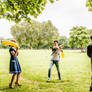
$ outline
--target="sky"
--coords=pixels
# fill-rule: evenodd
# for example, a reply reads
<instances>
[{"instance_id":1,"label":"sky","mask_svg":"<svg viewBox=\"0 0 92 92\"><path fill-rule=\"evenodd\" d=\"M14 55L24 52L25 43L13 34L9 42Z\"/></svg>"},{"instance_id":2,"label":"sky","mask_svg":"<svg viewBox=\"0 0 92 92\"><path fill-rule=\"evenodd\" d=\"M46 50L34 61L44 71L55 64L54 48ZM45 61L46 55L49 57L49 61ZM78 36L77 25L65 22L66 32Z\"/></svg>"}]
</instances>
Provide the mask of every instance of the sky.
<instances>
[{"instance_id":1,"label":"sky","mask_svg":"<svg viewBox=\"0 0 92 92\"><path fill-rule=\"evenodd\" d=\"M69 37L69 33L73 26L84 26L88 28L88 29L92 29L92 12L89 12L87 7L85 6L86 2L86 0L60 0L52 4L50 3L47 4L43 12L41 12L43 13L39 15L35 20L41 22L51 20L53 24L53 25L57 27L61 36L64 36ZM0 19L0 37L8 38L12 38L12 36L10 32L10 28L16 23L12 22L9 22L8 20Z\"/></svg>"}]
</instances>

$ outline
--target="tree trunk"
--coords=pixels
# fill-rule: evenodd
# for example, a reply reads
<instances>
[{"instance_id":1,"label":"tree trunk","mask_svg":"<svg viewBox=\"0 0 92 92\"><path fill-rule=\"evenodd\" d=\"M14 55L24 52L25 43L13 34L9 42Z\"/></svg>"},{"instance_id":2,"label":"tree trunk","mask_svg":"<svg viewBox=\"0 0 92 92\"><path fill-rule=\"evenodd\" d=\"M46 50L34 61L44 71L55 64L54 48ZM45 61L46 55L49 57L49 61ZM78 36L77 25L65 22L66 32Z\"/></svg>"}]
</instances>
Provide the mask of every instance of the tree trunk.
<instances>
[{"instance_id":1,"label":"tree trunk","mask_svg":"<svg viewBox=\"0 0 92 92\"><path fill-rule=\"evenodd\" d=\"M81 47L81 52L83 52L83 49Z\"/></svg>"},{"instance_id":2,"label":"tree trunk","mask_svg":"<svg viewBox=\"0 0 92 92\"><path fill-rule=\"evenodd\" d=\"M39 41L37 48L38 50L40 47L40 43Z\"/></svg>"},{"instance_id":3,"label":"tree trunk","mask_svg":"<svg viewBox=\"0 0 92 92\"><path fill-rule=\"evenodd\" d=\"M81 44L81 53L84 53L85 51L82 46Z\"/></svg>"},{"instance_id":4,"label":"tree trunk","mask_svg":"<svg viewBox=\"0 0 92 92\"><path fill-rule=\"evenodd\" d=\"M50 50L50 43L48 41L48 50Z\"/></svg>"},{"instance_id":5,"label":"tree trunk","mask_svg":"<svg viewBox=\"0 0 92 92\"><path fill-rule=\"evenodd\" d=\"M30 43L30 48L32 51L32 45Z\"/></svg>"}]
</instances>

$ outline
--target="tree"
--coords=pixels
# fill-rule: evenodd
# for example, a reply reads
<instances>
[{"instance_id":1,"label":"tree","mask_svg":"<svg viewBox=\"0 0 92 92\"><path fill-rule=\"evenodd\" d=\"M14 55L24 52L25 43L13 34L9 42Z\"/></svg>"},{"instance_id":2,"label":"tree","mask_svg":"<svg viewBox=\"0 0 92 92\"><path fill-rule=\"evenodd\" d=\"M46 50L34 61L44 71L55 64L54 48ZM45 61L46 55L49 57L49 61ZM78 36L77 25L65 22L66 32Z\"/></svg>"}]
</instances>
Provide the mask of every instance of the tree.
<instances>
[{"instance_id":1,"label":"tree","mask_svg":"<svg viewBox=\"0 0 92 92\"><path fill-rule=\"evenodd\" d=\"M54 26L50 20L47 22L43 22L43 27L42 25L43 29L44 37L47 42L48 46L49 49L51 44L52 45L54 40L59 40L60 36L59 35L58 29Z\"/></svg>"},{"instance_id":2,"label":"tree","mask_svg":"<svg viewBox=\"0 0 92 92\"><path fill-rule=\"evenodd\" d=\"M45 5L47 4L47 0L0 0L0 18L5 18L9 20L9 21L13 20L11 21L20 22L21 20L25 20L29 22L30 22L31 18L31 16L35 17L35 18L40 14L41 14L44 9ZM52 3L55 1L53 0L48 0Z\"/></svg>"},{"instance_id":3,"label":"tree","mask_svg":"<svg viewBox=\"0 0 92 92\"><path fill-rule=\"evenodd\" d=\"M92 29L88 29L87 32L88 30L89 36L92 35Z\"/></svg>"},{"instance_id":4,"label":"tree","mask_svg":"<svg viewBox=\"0 0 92 92\"><path fill-rule=\"evenodd\" d=\"M32 22L31 24L30 24L26 22L14 25L11 29L11 34L13 35L14 39L16 39L18 41L19 45L29 45L31 49L34 44L35 41L36 43L36 33L35 35L36 30L34 29L36 26L37 22L33 21ZM34 25L35 25L35 26L34 27Z\"/></svg>"},{"instance_id":5,"label":"tree","mask_svg":"<svg viewBox=\"0 0 92 92\"><path fill-rule=\"evenodd\" d=\"M44 36L44 32L42 23L37 22L37 24L33 26L32 27L35 34L34 34L36 38L34 39L36 40L35 43L35 47L39 48L38 49L42 47L46 42Z\"/></svg>"},{"instance_id":6,"label":"tree","mask_svg":"<svg viewBox=\"0 0 92 92\"><path fill-rule=\"evenodd\" d=\"M59 41L59 45L64 44L64 48L68 48L69 47L68 44L68 38L65 36L61 36Z\"/></svg>"},{"instance_id":7,"label":"tree","mask_svg":"<svg viewBox=\"0 0 92 92\"><path fill-rule=\"evenodd\" d=\"M86 0L86 6L87 6L89 11L92 11L92 0Z\"/></svg>"},{"instance_id":8,"label":"tree","mask_svg":"<svg viewBox=\"0 0 92 92\"><path fill-rule=\"evenodd\" d=\"M76 47L81 48L81 52L82 50L82 49L86 47L88 45L89 41L89 35L87 30L86 27L80 26L81 27L75 26L77 27L73 27L71 30L70 34L69 43L70 47Z\"/></svg>"},{"instance_id":9,"label":"tree","mask_svg":"<svg viewBox=\"0 0 92 92\"><path fill-rule=\"evenodd\" d=\"M53 42L51 41L54 40L59 36L57 28L56 29L50 21L50 25L48 22L44 22L40 23L35 21L32 21L31 24L30 24L26 22L14 25L11 29L11 34L13 35L14 39L16 39L19 43L21 45L27 45L28 46L29 45L31 49L33 47L40 48L44 45L48 44L49 42L49 44Z\"/></svg>"},{"instance_id":10,"label":"tree","mask_svg":"<svg viewBox=\"0 0 92 92\"><path fill-rule=\"evenodd\" d=\"M6 45L2 45L1 42L3 40L11 40L11 38L6 39L2 37L0 37L0 48L8 48L10 46Z\"/></svg>"}]
</instances>

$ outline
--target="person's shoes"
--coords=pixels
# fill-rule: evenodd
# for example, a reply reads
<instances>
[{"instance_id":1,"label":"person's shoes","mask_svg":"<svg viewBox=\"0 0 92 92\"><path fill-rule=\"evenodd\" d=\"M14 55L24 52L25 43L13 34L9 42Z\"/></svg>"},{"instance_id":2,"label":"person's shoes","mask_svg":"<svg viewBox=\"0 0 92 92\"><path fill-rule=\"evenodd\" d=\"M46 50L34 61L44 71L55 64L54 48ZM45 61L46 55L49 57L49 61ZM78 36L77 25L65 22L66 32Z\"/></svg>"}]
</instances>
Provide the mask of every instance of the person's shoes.
<instances>
[{"instance_id":1,"label":"person's shoes","mask_svg":"<svg viewBox=\"0 0 92 92\"><path fill-rule=\"evenodd\" d=\"M48 83L50 80L50 78L48 78L47 81Z\"/></svg>"},{"instance_id":2,"label":"person's shoes","mask_svg":"<svg viewBox=\"0 0 92 92\"><path fill-rule=\"evenodd\" d=\"M58 80L63 80L61 78Z\"/></svg>"},{"instance_id":3,"label":"person's shoes","mask_svg":"<svg viewBox=\"0 0 92 92\"><path fill-rule=\"evenodd\" d=\"M14 89L14 87L9 84L9 88Z\"/></svg>"},{"instance_id":4,"label":"person's shoes","mask_svg":"<svg viewBox=\"0 0 92 92\"><path fill-rule=\"evenodd\" d=\"M16 85L19 86L23 86L20 84L15 82Z\"/></svg>"}]
</instances>

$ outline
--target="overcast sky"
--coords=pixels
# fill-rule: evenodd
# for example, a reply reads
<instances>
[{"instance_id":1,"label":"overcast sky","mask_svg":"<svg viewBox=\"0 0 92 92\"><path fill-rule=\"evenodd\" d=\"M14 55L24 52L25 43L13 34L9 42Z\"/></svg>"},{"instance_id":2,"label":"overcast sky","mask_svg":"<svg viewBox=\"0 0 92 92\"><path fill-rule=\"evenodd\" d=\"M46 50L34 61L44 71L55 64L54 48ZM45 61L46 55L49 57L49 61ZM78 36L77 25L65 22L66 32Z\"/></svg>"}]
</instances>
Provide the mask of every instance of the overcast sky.
<instances>
[{"instance_id":1,"label":"overcast sky","mask_svg":"<svg viewBox=\"0 0 92 92\"><path fill-rule=\"evenodd\" d=\"M51 20L53 24L57 27L60 33L60 35L64 35L68 37L69 37L69 33L71 28L74 26L85 26L89 29L91 29L92 27L92 12L89 12L87 7L85 6L86 0L60 0L58 1L53 4L48 3L45 8L45 9L40 16L37 16L39 17L35 20L42 22L42 21L46 21ZM9 38L13 37L11 36L10 31L11 26L15 24L14 22L10 22L6 20L0 19L0 37Z\"/></svg>"}]
</instances>

